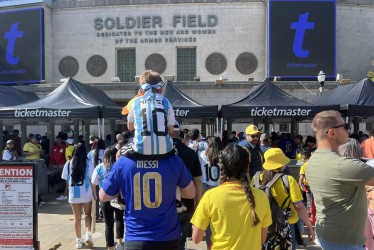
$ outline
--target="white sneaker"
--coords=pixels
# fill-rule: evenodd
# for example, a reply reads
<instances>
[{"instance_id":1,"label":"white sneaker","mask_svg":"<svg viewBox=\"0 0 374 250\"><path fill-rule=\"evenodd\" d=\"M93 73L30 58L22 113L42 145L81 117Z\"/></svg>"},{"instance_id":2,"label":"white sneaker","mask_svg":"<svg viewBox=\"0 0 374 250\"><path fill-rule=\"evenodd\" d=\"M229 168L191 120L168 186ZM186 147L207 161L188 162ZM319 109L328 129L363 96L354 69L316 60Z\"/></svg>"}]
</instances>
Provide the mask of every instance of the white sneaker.
<instances>
[{"instance_id":1,"label":"white sneaker","mask_svg":"<svg viewBox=\"0 0 374 250\"><path fill-rule=\"evenodd\" d=\"M67 200L67 196L64 196L62 195L58 197L55 199L59 201Z\"/></svg>"},{"instance_id":2,"label":"white sneaker","mask_svg":"<svg viewBox=\"0 0 374 250\"><path fill-rule=\"evenodd\" d=\"M82 247L82 239L80 238L76 238L76 247L77 249L81 249Z\"/></svg>"},{"instance_id":3,"label":"white sneaker","mask_svg":"<svg viewBox=\"0 0 374 250\"><path fill-rule=\"evenodd\" d=\"M115 246L115 250L124 250L124 246L122 244L118 244Z\"/></svg>"},{"instance_id":4,"label":"white sneaker","mask_svg":"<svg viewBox=\"0 0 374 250\"><path fill-rule=\"evenodd\" d=\"M88 247L92 247L94 244L92 237L92 236L91 232L86 232L85 240L85 244L86 243Z\"/></svg>"}]
</instances>

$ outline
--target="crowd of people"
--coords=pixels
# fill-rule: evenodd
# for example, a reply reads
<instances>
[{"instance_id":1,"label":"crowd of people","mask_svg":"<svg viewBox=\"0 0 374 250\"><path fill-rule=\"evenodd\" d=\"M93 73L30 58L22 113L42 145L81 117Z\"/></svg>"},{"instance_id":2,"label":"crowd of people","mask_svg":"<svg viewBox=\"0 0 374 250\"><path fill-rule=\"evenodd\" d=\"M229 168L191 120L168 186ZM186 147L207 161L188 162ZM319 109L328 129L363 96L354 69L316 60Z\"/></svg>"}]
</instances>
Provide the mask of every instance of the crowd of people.
<instances>
[{"instance_id":1,"label":"crowd of people","mask_svg":"<svg viewBox=\"0 0 374 250\"><path fill-rule=\"evenodd\" d=\"M305 226L311 242L316 240L323 249L374 249L374 162L374 132L370 133L370 137L361 133L353 135L338 111L324 111L316 115L311 123L314 136L308 136L305 141L302 135L263 133L256 125L250 124L244 132L225 133L222 140L216 136L204 137L198 129L183 130L175 119L172 107L167 99L160 95L163 85L161 77L155 72L147 70L141 75L139 94L124 108L123 113L127 115L128 131L116 134L116 143L111 146L109 135L105 139L90 137L91 145L88 153L83 140L76 144L63 133L59 133L50 152L45 147L48 141L31 136L21 152L18 131L14 131L3 152L3 160L12 160L22 155L30 159L46 158L51 168L61 170L63 180L59 200L68 200L72 207L77 248L94 245L91 229L92 221L104 218L106 247L112 249L184 249L189 235L196 244L205 239L208 249L295 249L299 245L305 244L302 237ZM289 165L291 158L303 161L299 177L295 179L290 173ZM81 224L82 208L85 216L85 234L82 240ZM92 199L96 205L96 218L92 218Z\"/></svg>"}]
</instances>

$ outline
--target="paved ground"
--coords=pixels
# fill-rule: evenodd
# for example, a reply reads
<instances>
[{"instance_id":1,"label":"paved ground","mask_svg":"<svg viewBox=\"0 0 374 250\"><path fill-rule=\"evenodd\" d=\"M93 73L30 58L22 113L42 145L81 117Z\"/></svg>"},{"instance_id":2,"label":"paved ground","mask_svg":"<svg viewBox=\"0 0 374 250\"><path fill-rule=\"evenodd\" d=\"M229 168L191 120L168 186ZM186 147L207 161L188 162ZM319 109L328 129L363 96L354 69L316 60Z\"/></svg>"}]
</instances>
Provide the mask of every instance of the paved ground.
<instances>
[{"instance_id":1,"label":"paved ground","mask_svg":"<svg viewBox=\"0 0 374 250\"><path fill-rule=\"evenodd\" d=\"M39 207L38 219L39 223L38 229L40 245L42 250L47 250L51 248L56 244L61 243L61 246L55 249L63 249L70 250L75 249L75 237L73 224L71 207L67 201L55 201L56 196L51 189L51 193L47 196L47 203L42 203ZM95 247L92 249L106 249L105 246L104 223L97 223L96 231L93 235L95 243ZM195 245L191 240L187 244L187 249L197 249L201 250L206 248L205 242L200 243L199 245ZM316 250L320 248L314 244L304 248L297 248L300 249L307 249ZM84 221L82 218L82 232L84 227Z\"/></svg>"}]
</instances>

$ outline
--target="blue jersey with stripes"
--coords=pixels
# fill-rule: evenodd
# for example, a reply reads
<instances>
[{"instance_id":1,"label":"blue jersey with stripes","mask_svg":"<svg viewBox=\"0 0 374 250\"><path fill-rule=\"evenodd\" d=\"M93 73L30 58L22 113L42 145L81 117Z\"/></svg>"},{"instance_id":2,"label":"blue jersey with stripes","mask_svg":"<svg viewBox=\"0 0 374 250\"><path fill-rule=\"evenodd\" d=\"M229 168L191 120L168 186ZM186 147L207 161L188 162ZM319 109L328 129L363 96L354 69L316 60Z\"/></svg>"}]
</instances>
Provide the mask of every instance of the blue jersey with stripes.
<instances>
[{"instance_id":1,"label":"blue jersey with stripes","mask_svg":"<svg viewBox=\"0 0 374 250\"><path fill-rule=\"evenodd\" d=\"M97 165L93 173L91 181L93 184L98 185L101 187L103 186L104 181L109 173L111 169L110 167L106 168L102 162L101 164Z\"/></svg>"},{"instance_id":2,"label":"blue jersey with stripes","mask_svg":"<svg viewBox=\"0 0 374 250\"><path fill-rule=\"evenodd\" d=\"M164 154L170 152L173 148L173 143L168 131L169 127L175 123L175 118L172 106L166 98L156 93L152 93L136 98L132 104L127 118L128 122L134 123L135 133L134 131L133 150L141 154L148 155Z\"/></svg>"},{"instance_id":3,"label":"blue jersey with stripes","mask_svg":"<svg viewBox=\"0 0 374 250\"><path fill-rule=\"evenodd\" d=\"M93 196L92 191L91 184L90 186L91 180L91 179L94 169L93 164L89 161L87 160L85 172L85 178L83 182L78 186L79 185L72 186L72 180L71 176L72 170L72 166L71 161L67 161L64 166L62 174L62 179L66 180L69 188L69 203L74 204L91 202Z\"/></svg>"},{"instance_id":4,"label":"blue jersey with stripes","mask_svg":"<svg viewBox=\"0 0 374 250\"><path fill-rule=\"evenodd\" d=\"M122 156L113 166L102 187L105 193L112 196L121 191L126 204L125 215L126 234L125 241L169 241L177 239L181 236L181 232L179 222L179 218L176 209L176 187L184 188L188 186L192 178L190 172L178 156L173 156L158 160L141 160L127 158Z\"/></svg>"},{"instance_id":5,"label":"blue jersey with stripes","mask_svg":"<svg viewBox=\"0 0 374 250\"><path fill-rule=\"evenodd\" d=\"M99 149L98 162L98 164L103 163L104 155L105 150L101 149ZM87 155L88 160L94 164L93 150L91 150Z\"/></svg>"}]
</instances>

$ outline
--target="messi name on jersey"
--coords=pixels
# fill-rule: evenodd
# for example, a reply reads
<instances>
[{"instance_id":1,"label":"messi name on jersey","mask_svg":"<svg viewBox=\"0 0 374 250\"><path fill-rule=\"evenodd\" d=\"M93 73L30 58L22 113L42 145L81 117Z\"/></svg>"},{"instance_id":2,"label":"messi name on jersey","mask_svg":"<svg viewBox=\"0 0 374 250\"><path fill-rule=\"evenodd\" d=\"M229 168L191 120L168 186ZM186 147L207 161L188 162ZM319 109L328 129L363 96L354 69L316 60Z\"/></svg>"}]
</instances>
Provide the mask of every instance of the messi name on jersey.
<instances>
[{"instance_id":1,"label":"messi name on jersey","mask_svg":"<svg viewBox=\"0 0 374 250\"><path fill-rule=\"evenodd\" d=\"M138 160L137 163L137 168L158 168L158 160Z\"/></svg>"},{"instance_id":2,"label":"messi name on jersey","mask_svg":"<svg viewBox=\"0 0 374 250\"><path fill-rule=\"evenodd\" d=\"M153 103L157 105L162 105L163 107L164 103L164 100L157 100L147 99L143 99L139 102L142 104L147 104L149 102Z\"/></svg>"}]
</instances>

